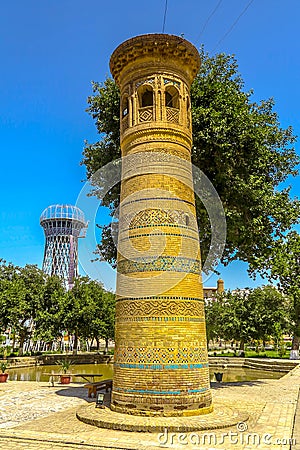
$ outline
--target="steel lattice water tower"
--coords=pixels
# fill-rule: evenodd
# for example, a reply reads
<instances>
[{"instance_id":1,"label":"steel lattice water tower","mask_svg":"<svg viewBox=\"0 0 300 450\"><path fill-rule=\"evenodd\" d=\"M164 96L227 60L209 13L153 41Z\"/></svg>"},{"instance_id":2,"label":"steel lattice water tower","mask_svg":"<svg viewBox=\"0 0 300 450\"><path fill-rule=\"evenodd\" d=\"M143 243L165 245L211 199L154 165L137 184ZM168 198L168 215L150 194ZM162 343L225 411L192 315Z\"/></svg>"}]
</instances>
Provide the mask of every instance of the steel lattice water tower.
<instances>
[{"instance_id":1,"label":"steel lattice water tower","mask_svg":"<svg viewBox=\"0 0 300 450\"><path fill-rule=\"evenodd\" d=\"M69 205L62 205L56 204L46 208L41 215L40 219L40 223L44 230L45 236L45 246L43 264L43 271L49 275L56 275L63 279L66 289L72 288L74 280L78 275L78 238L83 237L87 224L85 220L83 212L75 206Z\"/></svg>"}]
</instances>

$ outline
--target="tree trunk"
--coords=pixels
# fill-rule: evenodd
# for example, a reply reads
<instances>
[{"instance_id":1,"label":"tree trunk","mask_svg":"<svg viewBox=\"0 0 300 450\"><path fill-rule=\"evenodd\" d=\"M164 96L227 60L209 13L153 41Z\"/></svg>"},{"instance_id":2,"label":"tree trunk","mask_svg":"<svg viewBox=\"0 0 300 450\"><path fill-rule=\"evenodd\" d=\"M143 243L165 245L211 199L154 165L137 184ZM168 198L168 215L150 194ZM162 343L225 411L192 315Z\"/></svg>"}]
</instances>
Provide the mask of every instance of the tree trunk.
<instances>
[{"instance_id":1,"label":"tree trunk","mask_svg":"<svg viewBox=\"0 0 300 450\"><path fill-rule=\"evenodd\" d=\"M99 338L97 337L95 337L96 343L96 350L99 351L100 345Z\"/></svg>"},{"instance_id":2,"label":"tree trunk","mask_svg":"<svg viewBox=\"0 0 300 450\"><path fill-rule=\"evenodd\" d=\"M105 338L105 345L104 354L107 354L108 352L108 343L109 339L107 338Z\"/></svg>"},{"instance_id":3,"label":"tree trunk","mask_svg":"<svg viewBox=\"0 0 300 450\"><path fill-rule=\"evenodd\" d=\"M300 337L295 333L292 340L292 348L290 352L290 359L293 360L299 360L299 349Z\"/></svg>"},{"instance_id":4,"label":"tree trunk","mask_svg":"<svg viewBox=\"0 0 300 450\"><path fill-rule=\"evenodd\" d=\"M244 339L241 339L240 341L240 345L239 349L240 351L244 351L245 346L245 342Z\"/></svg>"},{"instance_id":5,"label":"tree trunk","mask_svg":"<svg viewBox=\"0 0 300 450\"><path fill-rule=\"evenodd\" d=\"M78 336L77 332L75 332L74 337L73 351L73 355L77 355L78 340Z\"/></svg>"},{"instance_id":6,"label":"tree trunk","mask_svg":"<svg viewBox=\"0 0 300 450\"><path fill-rule=\"evenodd\" d=\"M23 345L24 347L25 338L24 336L20 336L19 339L19 345L18 356L22 356L23 354Z\"/></svg>"},{"instance_id":7,"label":"tree trunk","mask_svg":"<svg viewBox=\"0 0 300 450\"><path fill-rule=\"evenodd\" d=\"M14 352L15 344L16 337L15 332L13 332L13 336L12 347L12 352Z\"/></svg>"},{"instance_id":8,"label":"tree trunk","mask_svg":"<svg viewBox=\"0 0 300 450\"><path fill-rule=\"evenodd\" d=\"M300 338L295 333L292 340L292 350L297 350L299 351Z\"/></svg>"}]
</instances>

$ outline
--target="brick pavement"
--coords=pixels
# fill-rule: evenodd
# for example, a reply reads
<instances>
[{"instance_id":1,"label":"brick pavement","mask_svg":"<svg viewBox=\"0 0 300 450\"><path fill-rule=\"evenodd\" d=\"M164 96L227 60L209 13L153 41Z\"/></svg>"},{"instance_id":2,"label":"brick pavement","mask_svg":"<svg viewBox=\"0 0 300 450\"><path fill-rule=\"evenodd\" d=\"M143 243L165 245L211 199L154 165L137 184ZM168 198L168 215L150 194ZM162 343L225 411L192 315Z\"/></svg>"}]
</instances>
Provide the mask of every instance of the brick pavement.
<instances>
[{"instance_id":1,"label":"brick pavement","mask_svg":"<svg viewBox=\"0 0 300 450\"><path fill-rule=\"evenodd\" d=\"M279 380L261 380L250 382L214 385L212 390L214 398L217 403L230 401L232 405L250 414L249 420L240 426L240 431L236 427L208 432L188 433L184 436L177 433L160 434L156 433L143 433L108 430L95 427L81 422L76 419L76 410L87 403L86 391L82 387L70 386L63 396L61 387L46 390L42 383L33 387L32 383L11 382L1 389L0 394L1 407L5 402L4 408L7 412L6 419L11 419L9 411L13 412L15 407L9 408L9 398L13 398L19 409L19 420L21 420L21 411L25 403L24 392L27 392L31 406L32 416L28 417L28 409L25 408L25 420L17 424L7 421L7 428L0 428L0 447L9 450L17 450L25 448L29 450L84 449L102 449L149 450L161 448L186 449L219 449L227 450L274 449L287 449L298 450L300 442L299 429L299 414L294 421L300 384L300 365L292 371ZM41 408L40 402L46 404L46 411L42 411L45 417L37 418L32 418ZM294 438L299 440L298 444L290 446L289 442L291 438L294 424L295 428ZM21 388L21 402L17 403L18 393ZM65 411L61 408L65 403L67 407ZM243 426L248 428L243 433ZM67 395L68 389L72 395ZM35 394L37 400L35 405Z\"/></svg>"}]
</instances>

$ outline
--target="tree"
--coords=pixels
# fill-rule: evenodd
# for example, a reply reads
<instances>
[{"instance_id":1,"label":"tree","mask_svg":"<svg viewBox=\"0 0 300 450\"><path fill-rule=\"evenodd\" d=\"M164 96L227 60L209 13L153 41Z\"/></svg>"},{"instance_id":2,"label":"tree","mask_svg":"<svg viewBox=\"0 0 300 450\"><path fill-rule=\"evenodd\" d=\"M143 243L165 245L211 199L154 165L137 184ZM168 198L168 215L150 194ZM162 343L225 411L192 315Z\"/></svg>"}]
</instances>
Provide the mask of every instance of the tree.
<instances>
[{"instance_id":1,"label":"tree","mask_svg":"<svg viewBox=\"0 0 300 450\"><path fill-rule=\"evenodd\" d=\"M248 297L248 307L251 312L251 318L257 333L256 339L266 341L269 337L277 338L281 329L281 335L286 332L290 332L290 298L282 294L276 287L269 285L266 286L260 287L250 290Z\"/></svg>"},{"instance_id":2,"label":"tree","mask_svg":"<svg viewBox=\"0 0 300 450\"><path fill-rule=\"evenodd\" d=\"M10 285L15 277L15 267L11 264L6 265L6 261L0 258L0 331L4 331L8 328L9 324L9 313L8 315L10 305L9 292Z\"/></svg>"},{"instance_id":3,"label":"tree","mask_svg":"<svg viewBox=\"0 0 300 450\"><path fill-rule=\"evenodd\" d=\"M27 339L40 340L50 342L60 337L63 331L66 330L75 337L74 348L76 353L79 336L85 339L94 338L98 339L103 338L107 341L114 336L114 315L115 295L104 290L102 284L87 277L76 278L73 289L68 292L65 291L62 281L59 277L47 275L35 266L27 265L23 268L9 264L0 259L0 331L5 331L8 327L12 327L14 335L18 337L19 343L19 355L22 355L24 343Z\"/></svg>"},{"instance_id":4,"label":"tree","mask_svg":"<svg viewBox=\"0 0 300 450\"><path fill-rule=\"evenodd\" d=\"M68 292L61 306L61 324L69 333L74 335L74 343L73 352L77 353L78 341L79 337L86 339L93 337L99 339L99 337L107 338L113 329L108 304L111 308L112 301L108 302L111 294L104 291L102 284L96 281L91 280L87 277L80 277L75 279L74 287Z\"/></svg>"},{"instance_id":5,"label":"tree","mask_svg":"<svg viewBox=\"0 0 300 450\"><path fill-rule=\"evenodd\" d=\"M102 310L103 312L103 326L101 330L101 335L105 340L105 354L108 350L108 345L109 339L114 339L115 325L115 295L110 292L105 292L103 298L104 301Z\"/></svg>"},{"instance_id":6,"label":"tree","mask_svg":"<svg viewBox=\"0 0 300 450\"><path fill-rule=\"evenodd\" d=\"M64 303L66 293L61 279L56 276L51 276L46 279L46 281L39 307L36 313L34 328L34 340L41 340L45 342L50 342L61 336L62 329L61 322L61 308Z\"/></svg>"},{"instance_id":7,"label":"tree","mask_svg":"<svg viewBox=\"0 0 300 450\"><path fill-rule=\"evenodd\" d=\"M286 295L291 298L290 308L291 326L291 331L293 335L292 349L299 357L300 333L300 235L294 230L288 233L284 236L276 240L273 246L269 248L269 253L267 258L259 258L256 262L257 269L270 280L277 280L279 289Z\"/></svg>"},{"instance_id":8,"label":"tree","mask_svg":"<svg viewBox=\"0 0 300 450\"><path fill-rule=\"evenodd\" d=\"M207 341L207 345L211 341L222 338L224 337L223 322L224 303L223 299L223 295L219 296L218 294L217 298L210 299L206 300L205 307L205 317Z\"/></svg>"},{"instance_id":9,"label":"tree","mask_svg":"<svg viewBox=\"0 0 300 450\"><path fill-rule=\"evenodd\" d=\"M225 250L221 262L226 265L231 261L237 259L248 262L251 268L255 267L255 260L266 255L275 238L282 237L287 230L299 220L300 205L298 200L290 199L290 188L280 189L280 185L290 175L294 176L298 173L296 169L299 159L293 147L295 140L291 127L284 129L280 127L278 116L274 109L274 103L272 99L256 103L251 100L252 91L244 92L244 83L239 73L236 59L232 56L221 54L211 57L201 49L202 66L191 88L193 135L192 162L207 175L217 190L224 207L227 224L227 237ZM100 142L86 145L82 162L86 167L88 177L111 161L120 157L119 115L119 91L113 80L109 78L103 83L93 83L93 94L88 99L88 112L92 117L101 136ZM210 242L210 226L208 217L201 202L197 199L197 215L203 261L207 254ZM98 248L101 258L115 265L116 253L109 225L102 228L102 241ZM109 207L113 213L119 202L119 186L115 186L104 198L103 204Z\"/></svg>"},{"instance_id":10,"label":"tree","mask_svg":"<svg viewBox=\"0 0 300 450\"><path fill-rule=\"evenodd\" d=\"M27 338L32 335L34 328L34 323L37 312L39 310L46 280L46 275L34 265L27 265L23 268L9 264L8 266L2 267L1 291L0 295L3 313L5 318L2 324L5 326L11 326L15 335L18 335L19 341L19 355L23 354L23 346Z\"/></svg>"},{"instance_id":11,"label":"tree","mask_svg":"<svg viewBox=\"0 0 300 450\"><path fill-rule=\"evenodd\" d=\"M216 299L211 300L206 306L206 315L208 334L209 337L221 337L227 340L235 340L240 342L240 350L244 350L244 345L251 340L265 340L270 336L275 336L278 331L278 325L283 331L288 329L289 325L288 314L289 308L289 304L286 298L275 288L271 286L266 286L250 290L238 290L234 292L229 291L218 295Z\"/></svg>"},{"instance_id":12,"label":"tree","mask_svg":"<svg viewBox=\"0 0 300 450\"><path fill-rule=\"evenodd\" d=\"M108 347L108 340L114 338L115 303L115 295L112 293L104 290L102 284L96 281L90 280L87 285L88 291L89 301L86 312L89 316L89 320L88 327L83 337L87 338L95 339L97 343L97 350L99 350L100 344L100 339L105 339L106 343L106 352Z\"/></svg>"}]
</instances>

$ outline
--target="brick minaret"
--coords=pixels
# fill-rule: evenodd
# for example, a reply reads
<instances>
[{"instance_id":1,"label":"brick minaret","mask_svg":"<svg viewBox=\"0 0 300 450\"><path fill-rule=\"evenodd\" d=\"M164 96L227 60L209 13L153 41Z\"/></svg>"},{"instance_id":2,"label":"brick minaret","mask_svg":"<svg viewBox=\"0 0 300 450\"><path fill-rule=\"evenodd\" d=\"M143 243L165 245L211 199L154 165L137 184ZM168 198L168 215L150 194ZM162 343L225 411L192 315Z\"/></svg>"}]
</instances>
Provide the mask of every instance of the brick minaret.
<instances>
[{"instance_id":1,"label":"brick minaret","mask_svg":"<svg viewBox=\"0 0 300 450\"><path fill-rule=\"evenodd\" d=\"M200 66L199 53L193 45L181 37L163 34L148 34L127 40L114 51L110 63L111 71L121 91L121 146L123 158L118 246L118 264L114 377L111 408L116 411L140 415L196 415L212 411L207 352L200 255L199 237L196 219L191 163L192 130L191 125L190 86Z\"/></svg>"}]
</instances>

